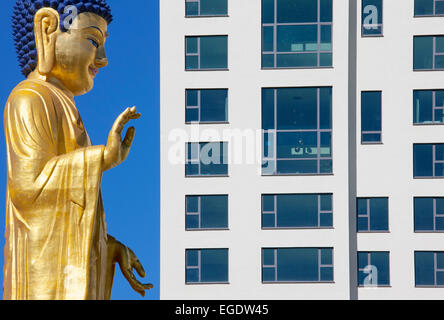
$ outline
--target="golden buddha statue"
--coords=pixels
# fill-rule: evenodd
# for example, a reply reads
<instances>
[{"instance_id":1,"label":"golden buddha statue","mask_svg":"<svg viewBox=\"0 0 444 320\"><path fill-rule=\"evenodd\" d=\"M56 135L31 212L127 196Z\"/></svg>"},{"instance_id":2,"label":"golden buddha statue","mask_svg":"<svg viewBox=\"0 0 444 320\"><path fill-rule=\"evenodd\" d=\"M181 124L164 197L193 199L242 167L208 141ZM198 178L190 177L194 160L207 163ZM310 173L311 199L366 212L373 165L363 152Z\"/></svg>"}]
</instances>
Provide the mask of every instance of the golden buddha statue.
<instances>
[{"instance_id":1,"label":"golden buddha statue","mask_svg":"<svg viewBox=\"0 0 444 320\"><path fill-rule=\"evenodd\" d=\"M21 67L26 79L14 88L7 101L4 114L4 123L7 148L7 181L4 283L4 299L63 300L110 299L114 274L115 264L119 263L121 270L133 289L142 295L153 285L140 283L132 272L134 268L141 277L145 277L145 271L135 254L128 248L107 234L100 187L102 173L116 166L127 158L135 133L134 127L129 128L123 140L121 135L125 125L130 121L141 117L135 107L126 109L116 120L110 132L106 146L93 146L84 127L73 98L86 93L93 88L94 78L101 68L107 65L105 46L108 25L112 18L109 7L104 0L17 0L14 12L14 34Z\"/></svg>"}]
</instances>

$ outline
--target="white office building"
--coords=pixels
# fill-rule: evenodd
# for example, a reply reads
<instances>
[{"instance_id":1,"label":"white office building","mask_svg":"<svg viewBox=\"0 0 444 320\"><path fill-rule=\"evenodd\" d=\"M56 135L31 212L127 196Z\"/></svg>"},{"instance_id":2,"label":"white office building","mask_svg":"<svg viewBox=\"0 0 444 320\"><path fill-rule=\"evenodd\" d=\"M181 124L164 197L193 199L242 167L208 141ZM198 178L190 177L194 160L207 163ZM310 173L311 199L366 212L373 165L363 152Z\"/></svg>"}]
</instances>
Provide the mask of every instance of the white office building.
<instances>
[{"instance_id":1,"label":"white office building","mask_svg":"<svg viewBox=\"0 0 444 320\"><path fill-rule=\"evenodd\" d=\"M161 299L441 299L444 294L444 83L444 0L161 0L160 6L161 150Z\"/></svg>"}]
</instances>

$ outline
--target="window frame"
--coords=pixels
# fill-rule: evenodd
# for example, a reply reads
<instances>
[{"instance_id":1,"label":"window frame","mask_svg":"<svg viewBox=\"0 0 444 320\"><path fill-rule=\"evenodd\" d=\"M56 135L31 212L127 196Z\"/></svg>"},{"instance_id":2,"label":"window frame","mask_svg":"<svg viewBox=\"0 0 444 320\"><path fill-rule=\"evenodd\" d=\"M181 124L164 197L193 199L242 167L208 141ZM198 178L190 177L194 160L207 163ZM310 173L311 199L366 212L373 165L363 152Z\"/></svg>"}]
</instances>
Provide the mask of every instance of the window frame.
<instances>
[{"instance_id":1,"label":"window frame","mask_svg":"<svg viewBox=\"0 0 444 320\"><path fill-rule=\"evenodd\" d=\"M229 148L229 143L226 141L207 141L205 142L186 142L185 145L185 178L200 178L229 177L229 170L230 170L228 154L229 152L228 146ZM226 157L227 163L226 162L227 168L227 173L221 174L202 175L200 172L201 172L201 158L200 160L201 146L203 144L208 144L211 143L218 143L222 146L220 150L224 150L223 144L224 145L226 145L227 153ZM193 159L188 160L188 145L191 144L199 144L198 159L199 160ZM197 175L187 175L187 165L189 164L199 164L199 174Z\"/></svg>"},{"instance_id":2,"label":"window frame","mask_svg":"<svg viewBox=\"0 0 444 320\"><path fill-rule=\"evenodd\" d=\"M444 147L444 143L414 143L413 146L413 179L444 179L444 173L443 176L437 176L435 175L436 169L436 164L443 164L444 166L444 160L436 160L436 146L439 145L443 145ZM433 156L432 163L433 176L415 176L415 146L417 146L418 145L432 145L433 149L432 150L432 158Z\"/></svg>"},{"instance_id":3,"label":"window frame","mask_svg":"<svg viewBox=\"0 0 444 320\"><path fill-rule=\"evenodd\" d=\"M415 114L415 93L418 92L432 92L432 122L415 122L415 117L413 114L413 125L416 126L435 126L444 125L444 120L441 122L436 122L435 119L435 111L438 110L443 110L443 114L444 112L444 106L436 106L436 93L441 90L444 94L444 89L414 89L413 92L413 111Z\"/></svg>"},{"instance_id":4,"label":"window frame","mask_svg":"<svg viewBox=\"0 0 444 320\"><path fill-rule=\"evenodd\" d=\"M436 14L436 6L437 2L443 2L444 4L444 0L433 0L433 14L417 15L415 12L415 2L414 4L414 8L413 17L416 18L433 17L442 17L444 16L444 12L443 14ZM413 1L416 2L416 1L417 0Z\"/></svg>"},{"instance_id":5,"label":"window frame","mask_svg":"<svg viewBox=\"0 0 444 320\"><path fill-rule=\"evenodd\" d=\"M444 253L444 251L421 250L415 250L414 253L414 266L415 288L444 288L444 284L442 285L437 285L437 272L444 272L444 269L439 269L437 266L437 254L440 253ZM416 282L416 253L433 253L434 255L434 267L433 271L434 275L434 285L418 285Z\"/></svg>"},{"instance_id":6,"label":"window frame","mask_svg":"<svg viewBox=\"0 0 444 320\"><path fill-rule=\"evenodd\" d=\"M203 15L200 13L201 9L201 0L185 0L185 18L206 18L225 17L229 17L229 1L227 0L227 13L225 14L219 14ZM186 4L188 3L192 3L194 2L198 3L198 15L187 15L186 10Z\"/></svg>"},{"instance_id":7,"label":"window frame","mask_svg":"<svg viewBox=\"0 0 444 320\"><path fill-rule=\"evenodd\" d=\"M364 1L366 0L361 0L361 23L360 21L361 27L361 37L364 38L373 38L384 37L384 0L381 0L381 7L382 5L381 11L382 9L381 16L381 23L378 23L377 26L380 27L381 27L381 33L379 34L364 34L364 29L365 25L363 23L363 19L364 11L363 13L364 7Z\"/></svg>"},{"instance_id":8,"label":"window frame","mask_svg":"<svg viewBox=\"0 0 444 320\"><path fill-rule=\"evenodd\" d=\"M444 34L437 34L429 35L431 34L427 35L414 35L413 38L413 70L414 72L435 71L444 71L444 66L441 68L435 68L436 62L436 57L439 56L444 56L444 52L438 52L437 54L436 47L436 38L439 37L443 37L444 39ZM432 63L432 68L422 69L415 69L415 38L425 38L428 37L433 37L432 54L433 58Z\"/></svg>"},{"instance_id":9,"label":"window frame","mask_svg":"<svg viewBox=\"0 0 444 320\"><path fill-rule=\"evenodd\" d=\"M439 218L444 218L444 213L440 214L437 213L436 204L436 200L439 199L443 199L444 201L444 197L435 197L433 196L429 197L423 196L419 196L421 197L413 197L413 223L414 233L423 234L421 233L427 234L434 233L438 234L440 233L444 233L444 229L442 230L437 230L436 227L436 219ZM415 220L416 216L415 205L415 200L417 199L432 199L433 201L433 230L417 230L416 227Z\"/></svg>"},{"instance_id":10,"label":"window frame","mask_svg":"<svg viewBox=\"0 0 444 320\"><path fill-rule=\"evenodd\" d=\"M331 284L335 283L335 260L334 247L262 247L261 250L261 282L263 285L272 284L277 284L281 283L283 284L287 283L292 284L302 284L306 283L315 284ZM296 280L287 281L277 280L278 269L277 258L277 254L278 250L284 250L287 249L311 249L318 250L318 281L294 281ZM268 265L264 264L264 250L274 250L274 265ZM263 276L264 268L274 268L275 274L275 281L264 281ZM321 268L332 268L333 278L332 280L325 281L321 281ZM322 250L331 250L332 260L332 264L322 264Z\"/></svg>"},{"instance_id":11,"label":"window frame","mask_svg":"<svg viewBox=\"0 0 444 320\"><path fill-rule=\"evenodd\" d=\"M261 90L261 94L268 89L274 90L274 129L263 129L263 122L264 117L263 106L263 99L261 99L261 116L262 138L262 163L274 161L274 169L272 174L264 173L264 167L261 168L261 176L265 177L282 176L329 176L334 175L334 154L333 123L334 125L333 116L333 106L334 96L333 87L329 86L321 86L319 87L263 87ZM282 89L311 89L317 89L317 129L295 129L287 130L277 129L278 125L277 116L277 90ZM301 132L317 132L317 142L318 156L315 158L301 158L297 159L285 158L278 158L277 155L277 137L280 132L296 133ZM317 160L317 173L277 173L277 160L289 160L298 161ZM331 129L321 129L320 120L321 104L320 89L327 88L331 89L331 106L330 113ZM330 147L331 151L331 157L321 157L321 133L330 133L331 139ZM273 156L265 157L265 134L270 134L274 136L273 141L274 146L273 151ZM325 173L321 173L321 160L328 160L332 162L332 168L331 172Z\"/></svg>"},{"instance_id":12,"label":"window frame","mask_svg":"<svg viewBox=\"0 0 444 320\"><path fill-rule=\"evenodd\" d=\"M383 111L383 91L381 90L361 90L361 111L360 109L361 115L361 145L378 145L383 144L383 115L382 117ZM376 92L380 93L380 126L381 130L379 131L363 131L363 94L366 93L376 93ZM380 136L380 141L364 141L363 138L365 134L379 134Z\"/></svg>"},{"instance_id":13,"label":"window frame","mask_svg":"<svg viewBox=\"0 0 444 320\"><path fill-rule=\"evenodd\" d=\"M321 22L320 11L320 6L321 0L317 0L317 22L291 23L277 23L277 0L274 0L274 23L264 23L262 19L262 14L264 9L262 0L261 1L261 70L292 69L332 69L334 65L334 40L333 42L334 34L333 30L334 12L334 0L332 0L332 22ZM293 52L277 52L277 32L278 26L302 26L304 25L308 26L311 25L317 25L317 41L318 51L299 52L301 53ZM292 54L296 55L309 54L317 53L317 66L283 67L277 67L277 56L280 54ZM331 27L331 51L320 51L321 43L321 27L324 25ZM264 27L273 27L273 51L264 51ZM332 66L321 66L320 57L322 53L331 54L332 58ZM264 67L263 60L264 54L273 55L274 62L272 67Z\"/></svg>"},{"instance_id":14,"label":"window frame","mask_svg":"<svg viewBox=\"0 0 444 320\"><path fill-rule=\"evenodd\" d=\"M188 249L188 247L185 251L185 285L214 285L218 284L225 285L229 284L230 274L230 252L229 248L197 248L199 249L194 248ZM226 250L227 252L227 281L205 282L201 282L202 265L201 253L205 250ZM190 251L197 251L198 253L198 266L188 266L187 259L187 252ZM198 269L199 271L199 281L197 282L187 282L187 270L189 270L190 269Z\"/></svg>"},{"instance_id":15,"label":"window frame","mask_svg":"<svg viewBox=\"0 0 444 320\"><path fill-rule=\"evenodd\" d=\"M227 34L216 34L214 35L186 35L185 38L184 53L185 69L183 69L187 72L208 71L229 71L229 35ZM227 67L225 68L201 68L201 47L200 43L201 38L205 38L203 37L225 37L227 41L227 50L226 54L227 58ZM197 38L197 53L187 53L187 39L189 39L190 38ZM187 65L186 61L188 56L197 56L198 58L198 68L194 69L187 69Z\"/></svg>"},{"instance_id":16,"label":"window frame","mask_svg":"<svg viewBox=\"0 0 444 320\"><path fill-rule=\"evenodd\" d=\"M204 195L186 195L185 198L185 231L220 231L225 231L229 230L229 195L227 194L206 194ZM212 197L215 196L222 196L226 197L227 201L227 227L209 228L202 228L201 225L202 205L201 203L202 197ZM188 200L189 197L198 197L198 212L188 212L187 208ZM191 215L197 215L199 218L199 227L197 228L187 228L187 217Z\"/></svg>"},{"instance_id":17,"label":"window frame","mask_svg":"<svg viewBox=\"0 0 444 320\"><path fill-rule=\"evenodd\" d=\"M356 232L359 233L390 233L390 198L388 197L384 197L380 196L382 197L357 197L356 200ZM370 222L371 218L371 210L370 201L373 199L387 199L387 230L371 230L371 226ZM359 214L358 205L358 201L360 200L366 200L367 209L367 214L363 215ZM359 230L359 226L358 222L359 218L367 218L367 222L368 230Z\"/></svg>"},{"instance_id":18,"label":"window frame","mask_svg":"<svg viewBox=\"0 0 444 320\"><path fill-rule=\"evenodd\" d=\"M334 200L333 193L328 193L310 194L261 194L261 229L264 230L329 230L334 229ZM305 196L303 195L317 196L318 212L317 214L318 226L306 227L299 227L295 226L287 227L281 227L277 226L277 219L278 215L277 204L277 198L280 196ZM274 211L264 211L264 196L274 196ZM320 226L321 214L331 214L332 220L332 226L324 227ZM321 210L321 200L322 196L331 196L331 210ZM264 227L263 222L263 215L274 215L275 227Z\"/></svg>"},{"instance_id":19,"label":"window frame","mask_svg":"<svg viewBox=\"0 0 444 320\"><path fill-rule=\"evenodd\" d=\"M367 263L366 267L372 265L371 260L372 254L375 253L383 253L387 254L388 260L388 284L381 284L383 285L378 284L375 286L371 286L371 288L377 287L378 288L387 288L391 287L391 260L390 251L357 251L358 280L357 278L358 289L359 288L366 288L365 284L360 284L359 281L359 272L364 272L365 268L359 268L359 254L367 254Z\"/></svg>"},{"instance_id":20,"label":"window frame","mask_svg":"<svg viewBox=\"0 0 444 320\"><path fill-rule=\"evenodd\" d=\"M198 89L189 88L185 89L185 124L188 125L199 124L199 125L222 124L229 124L229 89L227 88L200 88ZM224 121L201 121L201 109L202 105L201 96L201 91L205 91L206 90L224 90L227 92L226 103L226 111L225 109L226 116L226 120ZM198 105L196 106L188 106L187 103L187 95L188 91L197 91L198 97ZM189 109L197 109L198 111L198 116L199 120L197 121L186 121L186 111Z\"/></svg>"}]
</instances>

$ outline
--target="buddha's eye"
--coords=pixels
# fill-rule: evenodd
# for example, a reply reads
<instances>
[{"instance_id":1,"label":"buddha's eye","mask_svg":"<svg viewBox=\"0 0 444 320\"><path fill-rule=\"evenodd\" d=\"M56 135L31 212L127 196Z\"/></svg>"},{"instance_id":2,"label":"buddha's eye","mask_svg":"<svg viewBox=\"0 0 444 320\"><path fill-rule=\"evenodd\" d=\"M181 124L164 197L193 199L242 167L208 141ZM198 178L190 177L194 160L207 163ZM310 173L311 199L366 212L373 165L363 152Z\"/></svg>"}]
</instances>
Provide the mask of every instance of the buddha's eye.
<instances>
[{"instance_id":1,"label":"buddha's eye","mask_svg":"<svg viewBox=\"0 0 444 320\"><path fill-rule=\"evenodd\" d=\"M98 48L99 46L99 44L94 40L89 38L88 40L89 40L94 47Z\"/></svg>"}]
</instances>

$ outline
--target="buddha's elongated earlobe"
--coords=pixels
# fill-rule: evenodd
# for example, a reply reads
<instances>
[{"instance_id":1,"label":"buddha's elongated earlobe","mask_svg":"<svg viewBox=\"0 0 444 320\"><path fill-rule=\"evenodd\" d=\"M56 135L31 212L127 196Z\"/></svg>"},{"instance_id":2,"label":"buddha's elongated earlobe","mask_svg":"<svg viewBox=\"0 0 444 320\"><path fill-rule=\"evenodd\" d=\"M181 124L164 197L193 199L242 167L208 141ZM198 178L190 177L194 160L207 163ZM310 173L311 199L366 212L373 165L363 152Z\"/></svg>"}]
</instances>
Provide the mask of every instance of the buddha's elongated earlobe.
<instances>
[{"instance_id":1,"label":"buddha's elongated earlobe","mask_svg":"<svg viewBox=\"0 0 444 320\"><path fill-rule=\"evenodd\" d=\"M55 45L60 23L58 12L51 8L43 8L38 10L34 18L34 26L35 40L38 60L37 69L39 73L44 76L49 74L54 66L55 58Z\"/></svg>"}]
</instances>

